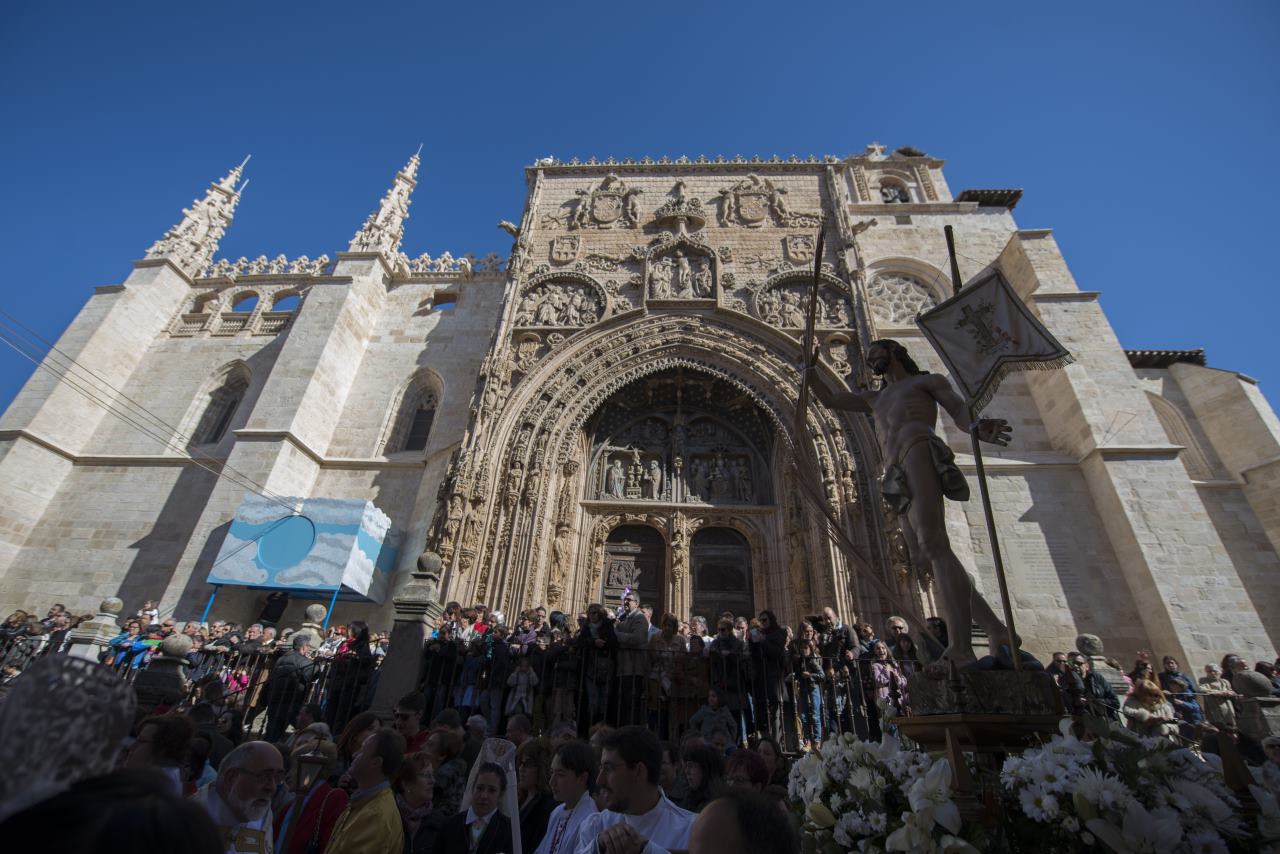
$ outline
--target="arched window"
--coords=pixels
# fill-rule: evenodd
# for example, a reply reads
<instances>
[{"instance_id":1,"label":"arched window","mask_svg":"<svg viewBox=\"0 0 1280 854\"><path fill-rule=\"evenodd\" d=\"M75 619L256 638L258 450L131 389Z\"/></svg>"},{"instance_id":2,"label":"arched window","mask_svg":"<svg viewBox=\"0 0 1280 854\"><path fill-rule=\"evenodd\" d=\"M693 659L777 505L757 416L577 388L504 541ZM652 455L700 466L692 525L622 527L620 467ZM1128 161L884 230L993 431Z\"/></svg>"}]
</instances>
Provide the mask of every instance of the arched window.
<instances>
[{"instance_id":1,"label":"arched window","mask_svg":"<svg viewBox=\"0 0 1280 854\"><path fill-rule=\"evenodd\" d=\"M220 383L216 385L208 395L208 400L195 428L191 434L190 446L211 445L220 442L225 435L235 414L244 398L249 385L249 371L242 365L236 365L231 368Z\"/></svg>"},{"instance_id":2,"label":"arched window","mask_svg":"<svg viewBox=\"0 0 1280 854\"><path fill-rule=\"evenodd\" d=\"M250 291L246 291L235 296L232 302L232 311L238 313L251 313L257 306L259 298L257 293Z\"/></svg>"},{"instance_id":3,"label":"arched window","mask_svg":"<svg viewBox=\"0 0 1280 854\"><path fill-rule=\"evenodd\" d=\"M1149 399L1170 443L1183 446L1184 450L1180 455L1190 477L1195 480L1213 480L1215 475L1214 469L1203 449L1182 414L1172 402L1152 392L1147 392Z\"/></svg>"},{"instance_id":4,"label":"arched window","mask_svg":"<svg viewBox=\"0 0 1280 854\"><path fill-rule=\"evenodd\" d=\"M296 310L300 302L300 296L297 292L287 291L276 296L272 304L272 311L279 312L292 312Z\"/></svg>"},{"instance_id":5,"label":"arched window","mask_svg":"<svg viewBox=\"0 0 1280 854\"><path fill-rule=\"evenodd\" d=\"M403 395L390 433L384 447L384 453L408 452L418 452L426 450L439 398L435 387L427 377L420 377L410 382Z\"/></svg>"},{"instance_id":6,"label":"arched window","mask_svg":"<svg viewBox=\"0 0 1280 854\"><path fill-rule=\"evenodd\" d=\"M219 295L216 292L204 294L196 298L194 303L193 310L194 313L207 313L213 309L217 304Z\"/></svg>"},{"instance_id":7,"label":"arched window","mask_svg":"<svg viewBox=\"0 0 1280 854\"><path fill-rule=\"evenodd\" d=\"M882 198L882 202L887 204L896 203L910 203L912 199L909 191L905 184L895 179L882 179L880 185L880 193Z\"/></svg>"}]
</instances>

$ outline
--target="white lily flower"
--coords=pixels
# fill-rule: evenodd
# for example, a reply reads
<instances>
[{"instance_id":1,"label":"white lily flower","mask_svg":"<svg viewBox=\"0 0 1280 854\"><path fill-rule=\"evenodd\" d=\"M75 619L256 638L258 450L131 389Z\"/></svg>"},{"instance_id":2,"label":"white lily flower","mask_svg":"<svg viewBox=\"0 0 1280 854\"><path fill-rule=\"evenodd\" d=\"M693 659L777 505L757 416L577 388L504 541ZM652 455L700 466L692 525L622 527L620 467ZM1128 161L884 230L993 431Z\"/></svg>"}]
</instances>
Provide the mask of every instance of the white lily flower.
<instances>
[{"instance_id":1,"label":"white lily flower","mask_svg":"<svg viewBox=\"0 0 1280 854\"><path fill-rule=\"evenodd\" d=\"M1215 824L1219 824L1227 821L1232 817L1233 811L1224 801L1201 784L1188 780L1176 779L1169 782L1173 789L1189 802L1190 807L1203 815Z\"/></svg>"},{"instance_id":2,"label":"white lily flower","mask_svg":"<svg viewBox=\"0 0 1280 854\"><path fill-rule=\"evenodd\" d=\"M908 801L913 810L919 812L932 808L934 820L953 834L959 832L962 822L958 807L951 799L950 782L951 775L949 762L945 759L938 759L923 777L915 780L907 791Z\"/></svg>"},{"instance_id":3,"label":"white lily flower","mask_svg":"<svg viewBox=\"0 0 1280 854\"><path fill-rule=\"evenodd\" d=\"M1101 819L1090 819L1087 823L1088 829L1100 839L1117 854L1164 854L1173 850L1181 840L1182 834L1181 828L1176 819L1171 822L1161 816L1149 812L1136 800L1132 800L1127 807L1121 828Z\"/></svg>"}]
</instances>

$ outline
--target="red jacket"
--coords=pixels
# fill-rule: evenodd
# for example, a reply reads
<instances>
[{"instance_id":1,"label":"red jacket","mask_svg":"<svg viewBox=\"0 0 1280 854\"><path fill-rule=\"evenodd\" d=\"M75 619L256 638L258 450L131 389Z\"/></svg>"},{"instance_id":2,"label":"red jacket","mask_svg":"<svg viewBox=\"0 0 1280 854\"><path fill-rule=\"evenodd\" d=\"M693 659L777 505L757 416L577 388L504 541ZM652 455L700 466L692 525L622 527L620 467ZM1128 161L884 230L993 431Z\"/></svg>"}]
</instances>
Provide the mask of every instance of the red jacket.
<instances>
[{"instance_id":1,"label":"red jacket","mask_svg":"<svg viewBox=\"0 0 1280 854\"><path fill-rule=\"evenodd\" d=\"M317 837L320 851L326 847L338 818L347 807L349 798L345 791L322 781L313 790L305 800L301 814L301 821L290 830L292 834L287 852L281 845L283 841L282 832L285 819L293 809L293 802L276 816L274 822L275 842L274 851L278 854L305 854L312 838ZM319 834L314 836L318 822Z\"/></svg>"}]
</instances>

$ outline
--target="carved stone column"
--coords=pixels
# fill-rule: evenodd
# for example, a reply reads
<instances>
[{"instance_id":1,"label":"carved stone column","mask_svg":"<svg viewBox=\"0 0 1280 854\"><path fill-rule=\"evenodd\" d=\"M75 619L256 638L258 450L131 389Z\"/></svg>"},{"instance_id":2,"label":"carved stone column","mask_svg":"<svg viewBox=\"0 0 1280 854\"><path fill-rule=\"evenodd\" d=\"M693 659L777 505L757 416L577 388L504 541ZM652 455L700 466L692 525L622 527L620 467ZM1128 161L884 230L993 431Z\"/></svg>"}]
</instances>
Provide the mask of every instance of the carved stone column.
<instances>
[{"instance_id":1,"label":"carved stone column","mask_svg":"<svg viewBox=\"0 0 1280 854\"><path fill-rule=\"evenodd\" d=\"M398 699L418 688L422 674L423 659L422 652L435 624L444 611L439 599L441 559L435 552L427 551L418 558L417 569L399 596L394 599L395 615L388 652L383 662L371 709L385 720Z\"/></svg>"},{"instance_id":2,"label":"carved stone column","mask_svg":"<svg viewBox=\"0 0 1280 854\"><path fill-rule=\"evenodd\" d=\"M67 655L91 661L98 661L101 655L108 647L110 640L121 632L117 619L124 605L120 599L112 597L103 601L94 619L84 623L69 633Z\"/></svg>"},{"instance_id":3,"label":"carved stone column","mask_svg":"<svg viewBox=\"0 0 1280 854\"><path fill-rule=\"evenodd\" d=\"M189 685L186 654L190 651L192 643L190 637L180 634L167 636L160 644L160 655L153 657L147 667L139 672L134 682L134 688L140 708L149 710L157 704L176 705L186 693Z\"/></svg>"},{"instance_id":4,"label":"carved stone column","mask_svg":"<svg viewBox=\"0 0 1280 854\"><path fill-rule=\"evenodd\" d=\"M677 512L671 520L670 555L671 579L669 601L669 610L678 617L685 618L691 610L691 588L687 526L686 519L682 513Z\"/></svg>"}]
</instances>

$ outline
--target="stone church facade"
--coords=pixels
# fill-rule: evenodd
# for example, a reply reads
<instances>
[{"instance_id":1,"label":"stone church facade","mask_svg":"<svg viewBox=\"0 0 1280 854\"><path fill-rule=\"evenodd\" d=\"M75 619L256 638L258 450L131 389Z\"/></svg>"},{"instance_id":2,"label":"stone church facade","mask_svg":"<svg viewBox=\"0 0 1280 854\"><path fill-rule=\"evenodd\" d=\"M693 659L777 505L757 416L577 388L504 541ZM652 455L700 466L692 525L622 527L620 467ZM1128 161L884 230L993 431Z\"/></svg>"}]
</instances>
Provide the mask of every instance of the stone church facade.
<instances>
[{"instance_id":1,"label":"stone church facade","mask_svg":"<svg viewBox=\"0 0 1280 854\"><path fill-rule=\"evenodd\" d=\"M1077 285L1049 231L1020 229L1012 216L1020 190L949 190L940 161L914 149L872 147L850 158L540 162L527 169L528 197L509 258L407 256L400 248L420 160L401 169L380 205L337 258L213 260L239 199L240 167L208 189L119 285L99 287L0 421L0 609L64 603L79 611L117 594L131 611L149 597L180 618L199 617L212 591L206 579L245 493L264 493L286 512L303 497L368 500L389 517L403 543L385 601L340 601L336 616L389 627L420 554L439 561L440 598L487 603L508 613L533 603L575 611L635 588L659 612L714 614L772 608L788 624L825 604L877 623L892 612L937 613L933 584L915 569L877 493L882 461L869 420L812 404L802 425L795 417L803 332L816 261L820 266L815 341L827 384L872 380L860 354L873 338L899 338L927 370L944 370L913 318L951 293L943 226L954 226L964 280L997 268L1077 360L1065 370L1011 376L986 411L1014 425L1012 445L988 452L987 471L1019 629L1033 653L1072 648L1077 633L1097 633L1123 659L1140 648L1175 654L1197 666L1228 651L1273 658L1280 634L1280 422L1248 376L1207 367L1201 351L1125 351L1092 292ZM983 515L976 499L946 508L952 544L994 602L997 593ZM265 591L232 585L219 591L215 616L252 619ZM966 435L944 418L939 427L972 478ZM824 501L849 545L837 548L814 501Z\"/></svg>"}]
</instances>

